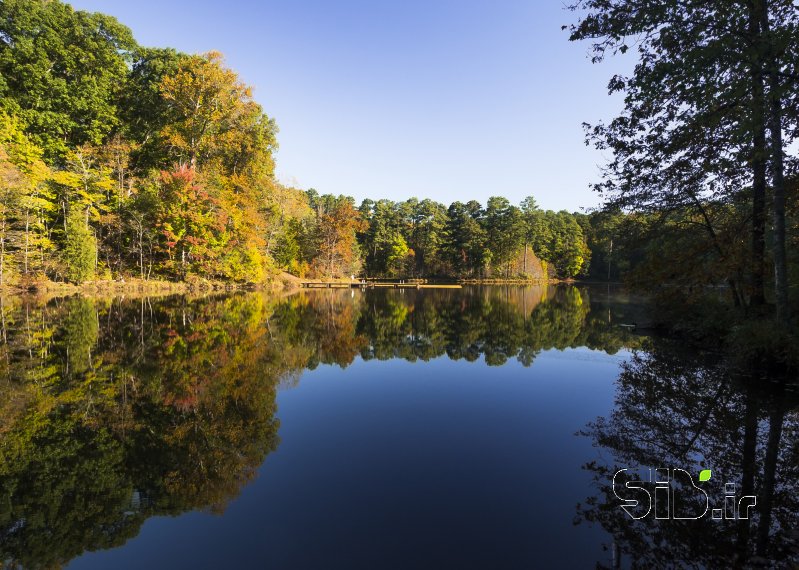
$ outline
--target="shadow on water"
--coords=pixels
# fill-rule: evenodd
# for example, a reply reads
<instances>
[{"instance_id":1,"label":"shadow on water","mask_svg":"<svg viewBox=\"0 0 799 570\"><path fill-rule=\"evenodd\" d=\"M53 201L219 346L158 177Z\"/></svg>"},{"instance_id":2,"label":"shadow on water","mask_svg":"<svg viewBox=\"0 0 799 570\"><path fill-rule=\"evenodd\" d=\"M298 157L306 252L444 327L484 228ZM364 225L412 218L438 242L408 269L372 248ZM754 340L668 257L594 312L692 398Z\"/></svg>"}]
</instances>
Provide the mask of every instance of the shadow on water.
<instances>
[{"instance_id":1,"label":"shadow on water","mask_svg":"<svg viewBox=\"0 0 799 570\"><path fill-rule=\"evenodd\" d=\"M252 293L225 297L92 300L76 297L43 302L21 298L0 299L0 563L8 567L42 568L62 566L87 551L115 548L137 535L148 517L204 510L221 515L279 443L276 398L278 388L296 386L303 372L325 364L346 368L357 359L423 362L442 357L497 366L514 361L529 367L544 350L587 347L613 354L623 349L640 349L618 376L614 412L588 425L583 433L612 455L614 462L589 461L599 492L579 507L578 520L597 522L611 534L617 561L649 565L663 559L713 566L720 560L782 559L790 554L796 515L796 394L750 388L710 364L688 356L618 325L642 319L640 303L616 291L570 287L471 287L460 290L317 291L278 298ZM756 515L746 523L704 519L691 524L670 520L668 525L626 519L607 482L617 466L676 466L694 472L708 465L715 475L705 485L711 497L723 496L723 482L736 481L740 494L757 494Z\"/></svg>"},{"instance_id":2,"label":"shadow on water","mask_svg":"<svg viewBox=\"0 0 799 570\"><path fill-rule=\"evenodd\" d=\"M799 402L796 386L728 370L712 358L689 353L671 342L660 340L624 363L616 385L615 407L610 415L589 423L582 435L589 437L599 452L584 468L593 474L597 493L578 506L576 522L599 523L611 536L612 567L792 567L799 562L799 504L796 491L799 474L799 441L797 437ZM656 492L654 481L670 480L670 496ZM627 514L621 507L623 500L640 500ZM698 473L710 469L711 479L700 483ZM630 471L619 474L615 494L613 486L614 474L625 467ZM671 469L669 476L658 476L656 469ZM755 506L747 512L746 504L757 501ZM628 481L634 488L625 490Z\"/></svg>"}]
</instances>

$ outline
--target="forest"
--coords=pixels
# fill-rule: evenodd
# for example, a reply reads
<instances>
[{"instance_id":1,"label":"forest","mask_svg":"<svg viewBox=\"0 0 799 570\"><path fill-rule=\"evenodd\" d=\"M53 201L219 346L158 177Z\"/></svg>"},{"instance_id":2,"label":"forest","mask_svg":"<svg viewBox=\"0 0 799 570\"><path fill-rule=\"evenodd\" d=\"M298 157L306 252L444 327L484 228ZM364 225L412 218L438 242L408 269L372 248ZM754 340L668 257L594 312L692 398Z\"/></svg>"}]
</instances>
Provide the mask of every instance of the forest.
<instances>
[{"instance_id":1,"label":"forest","mask_svg":"<svg viewBox=\"0 0 799 570\"><path fill-rule=\"evenodd\" d=\"M711 327L708 337L736 335L739 345L751 336L790 331L799 297L795 283L799 272L795 140L799 132L798 15L790 2L771 0L732 4L728 9L689 2L663 2L663 10L628 2L579 1L570 7L581 16L566 29L570 39L585 45L594 64L613 56L636 58L630 75L610 77L607 91L625 95L621 113L609 122L586 125L586 142L613 156L595 186L602 206L587 212L547 211L530 196L517 205L500 196L445 205L429 198L356 200L282 185L275 176L278 127L219 53L189 54L138 45L129 29L108 15L77 11L60 1L7 0L0 4L0 287L34 288L43 283L120 282L133 279L182 282L203 279L235 284L270 283L287 274L302 278L407 278L537 280L583 278L624 282L650 295L659 304L659 320L688 330Z\"/></svg>"},{"instance_id":2,"label":"forest","mask_svg":"<svg viewBox=\"0 0 799 570\"><path fill-rule=\"evenodd\" d=\"M501 197L490 198L485 206L475 201L448 205L414 198L399 203L365 200L358 206L352 198L282 186L274 177L278 127L218 52L191 56L168 48L146 48L138 45L129 29L108 15L78 11L59 1L10 0L0 3L0 286L29 287L47 281L79 283L95 280L156 279L181 282L196 276L234 283L262 283L285 271L300 277L492 277L534 279L571 278L588 273L590 253L580 215L541 210L531 197L518 206Z\"/></svg>"}]
</instances>

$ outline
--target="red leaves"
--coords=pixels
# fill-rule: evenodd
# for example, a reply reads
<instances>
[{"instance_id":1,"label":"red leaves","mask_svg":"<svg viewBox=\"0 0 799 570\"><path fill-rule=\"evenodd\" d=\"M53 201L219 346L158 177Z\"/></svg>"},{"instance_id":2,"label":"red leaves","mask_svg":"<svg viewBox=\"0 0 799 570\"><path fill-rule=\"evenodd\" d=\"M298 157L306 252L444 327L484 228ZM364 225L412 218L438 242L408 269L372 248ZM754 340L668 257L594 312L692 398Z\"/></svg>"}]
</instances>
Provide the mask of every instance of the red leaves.
<instances>
[{"instance_id":1,"label":"red leaves","mask_svg":"<svg viewBox=\"0 0 799 570\"><path fill-rule=\"evenodd\" d=\"M195 169L189 165L183 164L175 164L173 171L161 170L161 181L166 185L178 184L189 185L194 182L196 175Z\"/></svg>"}]
</instances>

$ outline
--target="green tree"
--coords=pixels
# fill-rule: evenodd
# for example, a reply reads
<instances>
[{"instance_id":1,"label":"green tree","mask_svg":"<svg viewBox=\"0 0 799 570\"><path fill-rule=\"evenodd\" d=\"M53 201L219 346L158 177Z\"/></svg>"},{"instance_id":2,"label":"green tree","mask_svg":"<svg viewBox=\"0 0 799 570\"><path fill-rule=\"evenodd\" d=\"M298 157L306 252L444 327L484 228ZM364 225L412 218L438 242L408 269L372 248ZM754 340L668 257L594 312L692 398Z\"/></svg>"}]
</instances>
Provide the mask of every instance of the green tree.
<instances>
[{"instance_id":1,"label":"green tree","mask_svg":"<svg viewBox=\"0 0 799 570\"><path fill-rule=\"evenodd\" d=\"M478 203L471 201L466 204L455 202L449 206L447 223L445 229L447 238L446 247L450 262L457 275L481 276L485 267L490 261L490 253L486 248L486 236L485 231L478 220L482 211Z\"/></svg>"},{"instance_id":2,"label":"green tree","mask_svg":"<svg viewBox=\"0 0 799 570\"><path fill-rule=\"evenodd\" d=\"M399 277L406 276L413 271L414 265L414 251L410 249L402 235L396 234L390 247L387 257L387 265L389 276Z\"/></svg>"},{"instance_id":3,"label":"green tree","mask_svg":"<svg viewBox=\"0 0 799 570\"><path fill-rule=\"evenodd\" d=\"M99 144L119 125L118 99L125 86L131 52L136 47L130 31L110 16L73 10L72 6L56 1L30 0L6 0L0 4L0 74L0 100L4 109L20 117L33 141L44 149L45 155L49 160L60 159L70 147L86 143Z\"/></svg>"},{"instance_id":4,"label":"green tree","mask_svg":"<svg viewBox=\"0 0 799 570\"><path fill-rule=\"evenodd\" d=\"M443 205L428 198L413 204L411 214L411 229L408 243L415 253L416 271L422 275L444 275L447 271L446 262L444 258L445 236L445 229L447 218L447 208Z\"/></svg>"},{"instance_id":5,"label":"green tree","mask_svg":"<svg viewBox=\"0 0 799 570\"><path fill-rule=\"evenodd\" d=\"M518 207L512 206L506 198L500 197L492 197L488 200L485 212L484 225L486 229L487 245L491 252L491 262L497 268L503 268L505 278L511 277L510 268L511 263L518 253L524 239L524 228L522 214Z\"/></svg>"},{"instance_id":6,"label":"green tree","mask_svg":"<svg viewBox=\"0 0 799 570\"><path fill-rule=\"evenodd\" d=\"M186 55L169 48L148 48L138 47L134 54L134 62L127 79L126 88L122 94L120 113L122 113L124 134L139 145L132 153L134 167L141 173L146 173L150 168L167 169L173 165L175 158L171 153L163 151L168 145L166 128L175 117L171 110L171 103L162 96L161 85L164 78L176 74Z\"/></svg>"},{"instance_id":7,"label":"green tree","mask_svg":"<svg viewBox=\"0 0 799 570\"><path fill-rule=\"evenodd\" d=\"M85 214L76 207L72 207L67 215L66 224L66 238L63 253L65 268L64 273L68 280L78 284L91 279L94 275L96 263L97 249L95 237L89 228Z\"/></svg>"}]
</instances>

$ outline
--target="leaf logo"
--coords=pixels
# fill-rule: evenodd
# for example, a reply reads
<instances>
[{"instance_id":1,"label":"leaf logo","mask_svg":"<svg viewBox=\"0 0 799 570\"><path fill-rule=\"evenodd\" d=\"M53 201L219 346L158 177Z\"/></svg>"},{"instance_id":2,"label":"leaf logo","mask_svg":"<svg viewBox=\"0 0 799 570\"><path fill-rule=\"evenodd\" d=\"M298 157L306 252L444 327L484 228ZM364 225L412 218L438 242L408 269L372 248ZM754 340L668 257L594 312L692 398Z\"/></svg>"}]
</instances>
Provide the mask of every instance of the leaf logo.
<instances>
[{"instance_id":1,"label":"leaf logo","mask_svg":"<svg viewBox=\"0 0 799 570\"><path fill-rule=\"evenodd\" d=\"M706 469L699 472L699 480L700 482L704 482L710 480L711 476L711 470Z\"/></svg>"}]
</instances>

